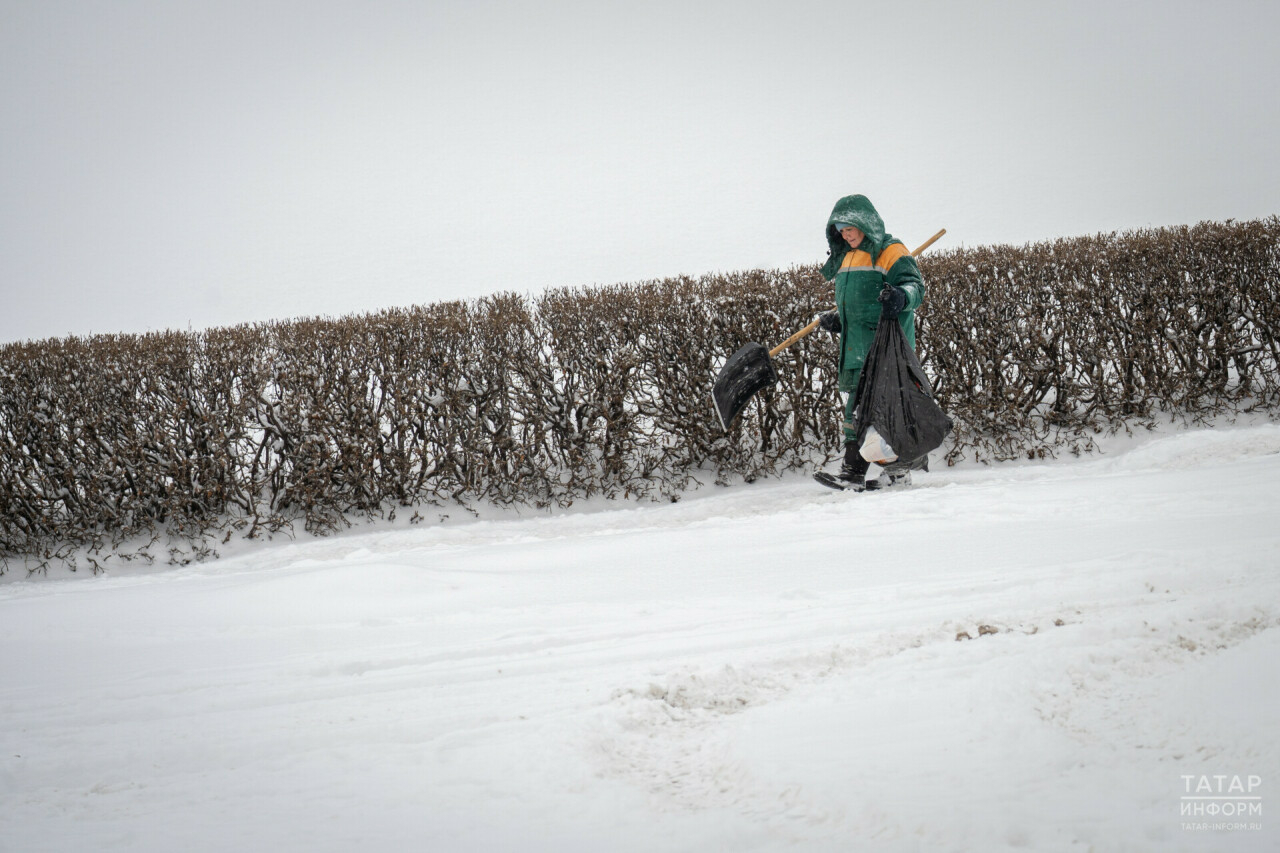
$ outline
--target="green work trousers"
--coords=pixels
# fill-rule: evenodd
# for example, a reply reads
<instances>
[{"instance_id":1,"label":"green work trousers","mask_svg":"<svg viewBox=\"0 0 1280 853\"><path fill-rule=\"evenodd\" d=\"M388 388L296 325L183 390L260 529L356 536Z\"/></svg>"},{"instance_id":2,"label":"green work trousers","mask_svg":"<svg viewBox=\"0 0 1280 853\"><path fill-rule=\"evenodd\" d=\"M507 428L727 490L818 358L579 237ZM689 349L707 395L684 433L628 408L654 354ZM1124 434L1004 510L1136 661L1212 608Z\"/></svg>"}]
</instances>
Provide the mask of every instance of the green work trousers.
<instances>
[{"instance_id":1,"label":"green work trousers","mask_svg":"<svg viewBox=\"0 0 1280 853\"><path fill-rule=\"evenodd\" d=\"M856 402L856 391L861 372L861 368L841 371L841 386L850 388L844 410L844 434L845 442L856 442L856 435L852 428L854 407Z\"/></svg>"}]
</instances>

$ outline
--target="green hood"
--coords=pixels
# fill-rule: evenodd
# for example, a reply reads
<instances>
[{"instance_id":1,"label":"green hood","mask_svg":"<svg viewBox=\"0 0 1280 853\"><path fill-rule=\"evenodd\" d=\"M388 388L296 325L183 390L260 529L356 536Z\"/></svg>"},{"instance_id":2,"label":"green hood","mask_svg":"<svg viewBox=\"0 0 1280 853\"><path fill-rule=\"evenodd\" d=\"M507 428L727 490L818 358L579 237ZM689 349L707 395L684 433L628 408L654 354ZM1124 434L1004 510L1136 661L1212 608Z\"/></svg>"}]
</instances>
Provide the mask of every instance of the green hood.
<instances>
[{"instance_id":1,"label":"green hood","mask_svg":"<svg viewBox=\"0 0 1280 853\"><path fill-rule=\"evenodd\" d=\"M865 233L865 238L861 246L875 258L887 243L883 221L869 199L862 195L851 195L842 198L836 203L826 226L826 236L830 251L830 256L823 268L822 273L827 280L833 279L850 248L834 225L838 222L853 225Z\"/></svg>"}]
</instances>

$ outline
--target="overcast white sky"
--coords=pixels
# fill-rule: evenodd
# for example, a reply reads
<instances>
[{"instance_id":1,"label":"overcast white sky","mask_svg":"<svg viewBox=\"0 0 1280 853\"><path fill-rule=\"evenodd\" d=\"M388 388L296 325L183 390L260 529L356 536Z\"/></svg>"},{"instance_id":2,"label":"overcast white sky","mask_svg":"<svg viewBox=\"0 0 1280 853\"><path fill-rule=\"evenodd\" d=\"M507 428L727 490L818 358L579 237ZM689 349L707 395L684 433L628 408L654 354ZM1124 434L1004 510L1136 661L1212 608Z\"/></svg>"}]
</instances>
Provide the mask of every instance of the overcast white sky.
<instances>
[{"instance_id":1,"label":"overcast white sky","mask_svg":"<svg viewBox=\"0 0 1280 853\"><path fill-rule=\"evenodd\" d=\"M1280 2L1249 2L625 2L430 2L426 0L0 0L0 341L352 312L485 294L814 262L826 256L821 230L836 198L859 191L873 198L892 232L912 246L945 225L948 246L1029 241L1110 230L1279 214Z\"/></svg>"}]
</instances>

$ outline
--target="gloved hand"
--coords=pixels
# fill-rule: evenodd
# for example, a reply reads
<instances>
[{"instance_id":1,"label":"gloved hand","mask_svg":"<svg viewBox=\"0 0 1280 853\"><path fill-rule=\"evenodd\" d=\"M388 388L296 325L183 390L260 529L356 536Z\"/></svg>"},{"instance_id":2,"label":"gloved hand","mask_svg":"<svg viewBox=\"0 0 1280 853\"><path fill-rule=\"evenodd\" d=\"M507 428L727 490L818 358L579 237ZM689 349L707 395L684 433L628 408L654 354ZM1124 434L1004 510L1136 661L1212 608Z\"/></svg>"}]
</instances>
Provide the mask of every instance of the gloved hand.
<instances>
[{"instance_id":1,"label":"gloved hand","mask_svg":"<svg viewBox=\"0 0 1280 853\"><path fill-rule=\"evenodd\" d=\"M833 334L834 335L842 333L842 323L838 311L831 311L820 315L819 320L820 328Z\"/></svg>"},{"instance_id":2,"label":"gloved hand","mask_svg":"<svg viewBox=\"0 0 1280 853\"><path fill-rule=\"evenodd\" d=\"M877 298L882 307L882 317L895 318L900 314L905 307L907 300L906 293L902 288L886 284Z\"/></svg>"}]
</instances>

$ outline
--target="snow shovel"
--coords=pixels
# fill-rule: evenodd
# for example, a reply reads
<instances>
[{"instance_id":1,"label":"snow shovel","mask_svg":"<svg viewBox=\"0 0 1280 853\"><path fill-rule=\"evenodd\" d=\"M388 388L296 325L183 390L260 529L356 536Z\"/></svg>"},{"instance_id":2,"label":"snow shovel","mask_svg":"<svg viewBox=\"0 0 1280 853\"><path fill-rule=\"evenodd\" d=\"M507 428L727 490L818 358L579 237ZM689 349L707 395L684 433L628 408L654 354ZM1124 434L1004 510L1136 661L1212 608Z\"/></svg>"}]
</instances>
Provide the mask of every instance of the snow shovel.
<instances>
[{"instance_id":1,"label":"snow shovel","mask_svg":"<svg viewBox=\"0 0 1280 853\"><path fill-rule=\"evenodd\" d=\"M716 412L725 431L755 393L761 389L778 381L772 358L812 332L818 327L820 321L816 319L770 351L760 343L749 342L731 355L717 377L712 394ZM916 257L946 233L945 227L939 231L911 253L912 257Z\"/></svg>"}]
</instances>

